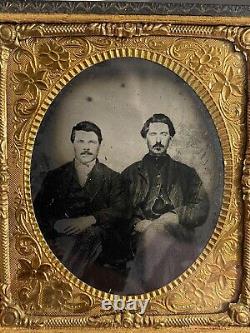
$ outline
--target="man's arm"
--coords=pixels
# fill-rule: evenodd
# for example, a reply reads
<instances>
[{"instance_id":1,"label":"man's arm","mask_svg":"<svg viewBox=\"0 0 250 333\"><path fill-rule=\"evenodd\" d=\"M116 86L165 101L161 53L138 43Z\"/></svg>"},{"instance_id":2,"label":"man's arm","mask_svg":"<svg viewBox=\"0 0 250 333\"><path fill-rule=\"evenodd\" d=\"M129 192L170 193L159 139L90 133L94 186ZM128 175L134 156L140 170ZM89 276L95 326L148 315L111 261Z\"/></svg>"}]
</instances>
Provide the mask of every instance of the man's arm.
<instances>
[{"instance_id":1,"label":"man's arm","mask_svg":"<svg viewBox=\"0 0 250 333\"><path fill-rule=\"evenodd\" d=\"M91 226L97 223L95 217L90 215L91 216L82 216L77 218L65 219L60 220L56 221L54 225L54 229L59 233L63 233L69 235L77 235L83 232Z\"/></svg>"},{"instance_id":2,"label":"man's arm","mask_svg":"<svg viewBox=\"0 0 250 333\"><path fill-rule=\"evenodd\" d=\"M122 177L118 174L115 174L108 180L109 184L109 190L108 207L97 211L91 211L90 209L86 215L68 219L63 219L55 223L55 228L58 232L62 232L70 235L74 235L79 234L83 232L88 228L94 224L111 226L110 224L118 222L120 220L126 220L128 216L129 212L128 206L128 199L125 185L124 185Z\"/></svg>"},{"instance_id":3,"label":"man's arm","mask_svg":"<svg viewBox=\"0 0 250 333\"><path fill-rule=\"evenodd\" d=\"M166 230L174 236L179 239L188 240L192 239L194 229L199 226L205 223L209 212L209 201L208 196L204 188L201 180L196 172L193 168L188 168L186 173L182 173L182 179L179 181L183 183L182 190L183 200L178 206L174 208L174 211L178 217L178 223L166 223Z\"/></svg>"},{"instance_id":4,"label":"man's arm","mask_svg":"<svg viewBox=\"0 0 250 333\"><path fill-rule=\"evenodd\" d=\"M43 234L49 238L53 238L56 232L62 232L63 228L69 227L72 220L71 227L75 223L79 223L78 217L89 214L86 201L82 193L78 192L74 193L65 193L66 190L62 184L65 180L62 175L54 170L47 173L40 190L37 195L33 203L36 217ZM54 227L56 222L58 227L54 228ZM85 222L88 224L89 221Z\"/></svg>"},{"instance_id":5,"label":"man's arm","mask_svg":"<svg viewBox=\"0 0 250 333\"><path fill-rule=\"evenodd\" d=\"M53 225L56 219L55 216L55 210L53 205L55 198L55 190L56 186L54 177L52 172L48 172L41 186L41 188L36 197L33 203L35 214L39 225L44 235L50 237L53 230Z\"/></svg>"},{"instance_id":6,"label":"man's arm","mask_svg":"<svg viewBox=\"0 0 250 333\"><path fill-rule=\"evenodd\" d=\"M175 211L179 218L179 223L187 228L191 229L201 225L205 223L209 210L209 203L208 196L204 188L201 180L198 175L194 169L190 169L188 176L188 187L184 196L184 200L183 204L178 207L175 207Z\"/></svg>"},{"instance_id":7,"label":"man's arm","mask_svg":"<svg viewBox=\"0 0 250 333\"><path fill-rule=\"evenodd\" d=\"M128 200L128 192L126 188L126 184L125 184L123 179L120 174L115 174L110 177L109 182L109 202L108 207L92 213L95 218L97 222L101 224L111 223L115 223L119 220L128 218L130 212Z\"/></svg>"},{"instance_id":8,"label":"man's arm","mask_svg":"<svg viewBox=\"0 0 250 333\"><path fill-rule=\"evenodd\" d=\"M143 232L150 228L161 231L165 231L169 232L177 238L185 240L189 240L193 233L194 228L205 223L209 209L209 203L207 194L198 175L194 169L188 168L188 173L182 175L183 179L179 181L182 181L183 199L177 207L173 211L165 213L158 218L152 221L141 219L141 222L138 218L134 229L139 232ZM175 195L178 195L177 190Z\"/></svg>"}]
</instances>

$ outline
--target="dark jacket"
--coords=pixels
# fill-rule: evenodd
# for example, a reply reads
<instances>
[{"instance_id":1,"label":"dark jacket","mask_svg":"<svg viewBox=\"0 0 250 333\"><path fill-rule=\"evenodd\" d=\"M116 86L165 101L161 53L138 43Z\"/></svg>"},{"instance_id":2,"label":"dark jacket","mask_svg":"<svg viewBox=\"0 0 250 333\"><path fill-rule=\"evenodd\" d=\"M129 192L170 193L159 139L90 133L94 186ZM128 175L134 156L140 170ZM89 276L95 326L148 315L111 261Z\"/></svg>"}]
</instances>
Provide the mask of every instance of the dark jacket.
<instances>
[{"instance_id":1,"label":"dark jacket","mask_svg":"<svg viewBox=\"0 0 250 333\"><path fill-rule=\"evenodd\" d=\"M86 183L83 189L79 184L74 166L74 162L69 162L54 170L49 171L43 182L41 188L34 201L34 208L37 219L41 229L46 238L52 238L57 234L53 227L54 223L58 220L66 218L73 218L82 216L93 215L97 221L97 225L101 225L106 229L118 223L121 218L124 218L126 211L126 201L124 189L120 175L103 164L97 161L89 175Z\"/></svg>"},{"instance_id":2,"label":"dark jacket","mask_svg":"<svg viewBox=\"0 0 250 333\"><path fill-rule=\"evenodd\" d=\"M170 225L166 227L176 238L189 240L192 236L194 228L205 223L208 214L209 206L208 198L201 181L198 175L194 169L184 164L174 160L167 154L161 169L162 187L162 191L168 198L171 204L171 211L175 212L178 216L179 221L179 225ZM123 171L122 175L126 181L129 187L130 204L132 208L132 220L141 219L150 219L148 212L150 208L150 200L148 199L151 195L150 164L155 163L148 153L142 160L133 164Z\"/></svg>"}]
</instances>

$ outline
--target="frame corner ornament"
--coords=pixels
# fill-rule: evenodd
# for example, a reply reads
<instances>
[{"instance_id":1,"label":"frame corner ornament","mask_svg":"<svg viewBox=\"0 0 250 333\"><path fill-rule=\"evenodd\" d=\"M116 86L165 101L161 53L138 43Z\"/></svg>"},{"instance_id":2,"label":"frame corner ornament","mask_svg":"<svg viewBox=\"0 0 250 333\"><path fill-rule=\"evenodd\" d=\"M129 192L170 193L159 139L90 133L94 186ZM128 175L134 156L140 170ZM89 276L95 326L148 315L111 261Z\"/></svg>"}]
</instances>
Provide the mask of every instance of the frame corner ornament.
<instances>
[{"instance_id":1,"label":"frame corner ornament","mask_svg":"<svg viewBox=\"0 0 250 333\"><path fill-rule=\"evenodd\" d=\"M16 26L12 24L1 24L0 27L0 45L3 47L11 48L15 46L17 42L17 33Z\"/></svg>"},{"instance_id":2,"label":"frame corner ornament","mask_svg":"<svg viewBox=\"0 0 250 333\"><path fill-rule=\"evenodd\" d=\"M243 303L240 299L238 303L233 303L229 304L229 315L232 320L237 324L241 326L249 326L250 324L250 311L249 306L244 303Z\"/></svg>"},{"instance_id":3,"label":"frame corner ornament","mask_svg":"<svg viewBox=\"0 0 250 333\"><path fill-rule=\"evenodd\" d=\"M226 39L234 43L235 47L244 52L248 52L249 54L250 46L250 27L220 27L217 29L223 32L223 30L225 35L224 35Z\"/></svg>"},{"instance_id":4,"label":"frame corner ornament","mask_svg":"<svg viewBox=\"0 0 250 333\"><path fill-rule=\"evenodd\" d=\"M10 290L9 291L10 286L5 284L0 284L0 327L20 327L33 328L37 328L42 326L42 324L39 320L33 319L26 315L20 307L14 303L13 303L11 295Z\"/></svg>"}]
</instances>

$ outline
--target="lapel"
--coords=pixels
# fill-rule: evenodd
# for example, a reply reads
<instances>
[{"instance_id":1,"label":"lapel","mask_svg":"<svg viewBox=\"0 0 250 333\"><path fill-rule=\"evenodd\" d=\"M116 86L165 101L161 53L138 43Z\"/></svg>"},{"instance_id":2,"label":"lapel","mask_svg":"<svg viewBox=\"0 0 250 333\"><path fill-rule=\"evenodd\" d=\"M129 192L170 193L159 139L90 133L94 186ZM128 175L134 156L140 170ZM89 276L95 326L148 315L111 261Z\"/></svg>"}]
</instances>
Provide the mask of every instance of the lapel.
<instances>
[{"instance_id":1,"label":"lapel","mask_svg":"<svg viewBox=\"0 0 250 333\"><path fill-rule=\"evenodd\" d=\"M78 181L74 165L74 161L67 163L65 170L64 168L64 170L62 175L60 178L61 180L58 187L58 195L61 196L67 196L73 192L81 189L80 185Z\"/></svg>"},{"instance_id":2,"label":"lapel","mask_svg":"<svg viewBox=\"0 0 250 333\"><path fill-rule=\"evenodd\" d=\"M84 187L84 190L86 190L89 196L91 202L92 201L93 201L99 191L102 189L106 179L104 169L103 171L102 163L101 165L97 159L97 161L95 165L90 173L87 181Z\"/></svg>"},{"instance_id":3,"label":"lapel","mask_svg":"<svg viewBox=\"0 0 250 333\"><path fill-rule=\"evenodd\" d=\"M141 163L138 164L138 172L140 179L140 184L144 187L148 189L149 189L149 174L146 165L145 157L147 156L144 156L141 162Z\"/></svg>"},{"instance_id":4,"label":"lapel","mask_svg":"<svg viewBox=\"0 0 250 333\"><path fill-rule=\"evenodd\" d=\"M183 198L183 195L182 191L180 187L180 181L179 181L181 178L180 169L179 171L178 164L171 158L170 158L169 163L168 174L168 178L167 182L168 184L168 192L169 198L172 202L175 205L179 205L179 202L181 202Z\"/></svg>"},{"instance_id":5,"label":"lapel","mask_svg":"<svg viewBox=\"0 0 250 333\"><path fill-rule=\"evenodd\" d=\"M167 185L168 193L170 194L174 187L175 179L175 166L172 159L171 159L169 155L168 154L169 158L167 174Z\"/></svg>"}]
</instances>

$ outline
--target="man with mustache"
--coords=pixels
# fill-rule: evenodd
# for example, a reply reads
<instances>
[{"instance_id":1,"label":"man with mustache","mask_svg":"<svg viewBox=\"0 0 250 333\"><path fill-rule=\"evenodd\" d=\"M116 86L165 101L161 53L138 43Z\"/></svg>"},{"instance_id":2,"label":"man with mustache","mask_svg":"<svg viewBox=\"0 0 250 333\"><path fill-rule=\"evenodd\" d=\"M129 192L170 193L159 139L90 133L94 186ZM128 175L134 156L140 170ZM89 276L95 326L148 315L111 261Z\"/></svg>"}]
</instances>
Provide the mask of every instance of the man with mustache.
<instances>
[{"instance_id":1,"label":"man with mustache","mask_svg":"<svg viewBox=\"0 0 250 333\"><path fill-rule=\"evenodd\" d=\"M167 153L169 145L175 134L175 130L172 122L165 114L155 114L146 121L141 131L141 135L146 141L149 153L144 156L142 160L130 165L122 174L129 187L130 204L132 208L132 223L136 240L134 261L132 263L125 290L126 293L144 293L163 286L175 278L184 271L188 263L192 262L198 254L194 249L193 241L195 228L205 223L209 207L208 198L197 172L192 168L171 158Z\"/></svg>"},{"instance_id":2,"label":"man with mustache","mask_svg":"<svg viewBox=\"0 0 250 333\"><path fill-rule=\"evenodd\" d=\"M119 288L119 276L105 274L104 264L115 262L118 251L113 251L112 246L116 241L121 245L119 228L127 212L125 192L121 177L118 173L112 170L97 159L102 139L101 129L93 123L84 120L73 127L71 137L75 157L73 161L69 162L54 170L49 171L34 202L35 213L41 230L46 240L55 254L68 269L85 282L99 289L107 291L111 288ZM111 283L112 277L115 282Z\"/></svg>"}]
</instances>

